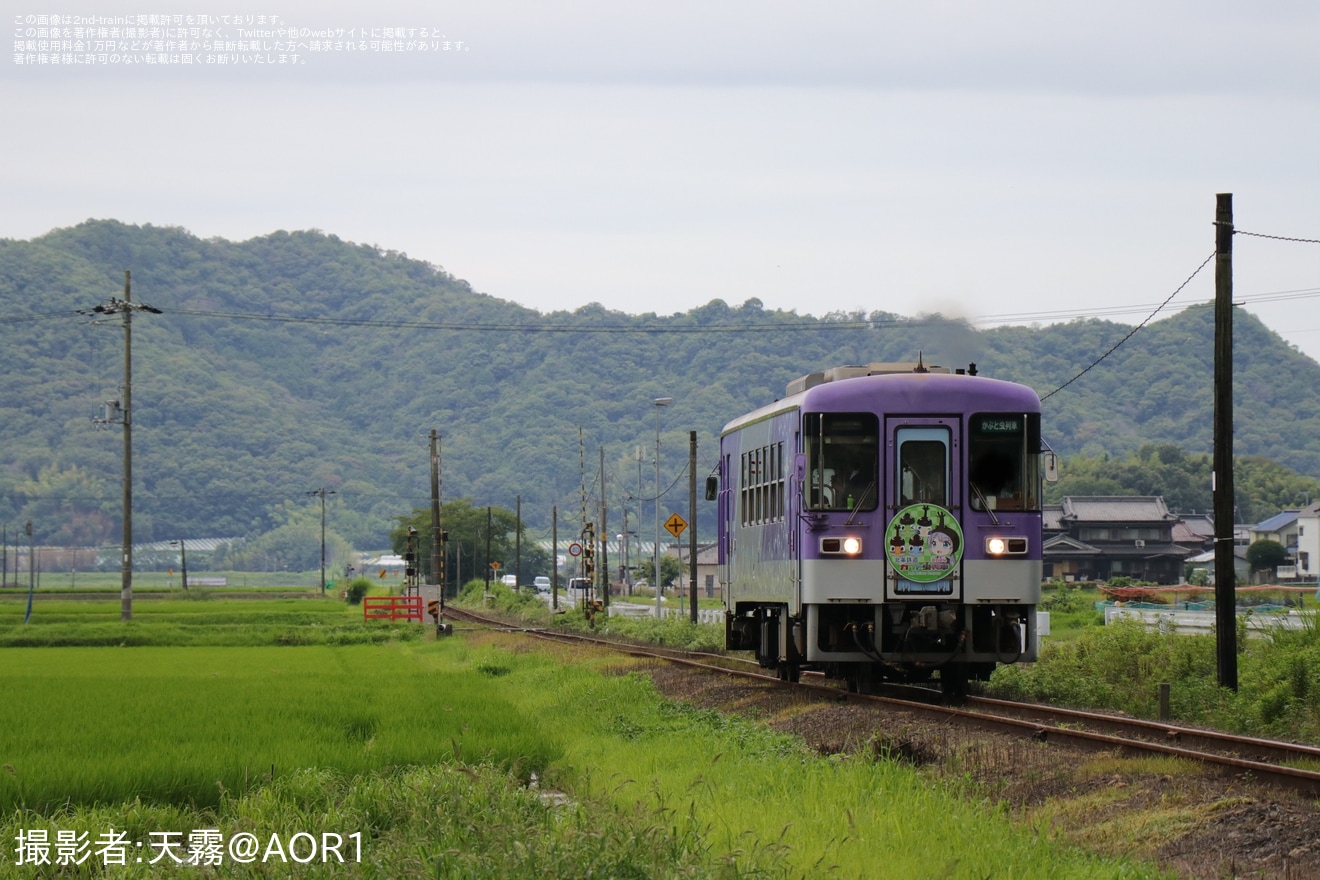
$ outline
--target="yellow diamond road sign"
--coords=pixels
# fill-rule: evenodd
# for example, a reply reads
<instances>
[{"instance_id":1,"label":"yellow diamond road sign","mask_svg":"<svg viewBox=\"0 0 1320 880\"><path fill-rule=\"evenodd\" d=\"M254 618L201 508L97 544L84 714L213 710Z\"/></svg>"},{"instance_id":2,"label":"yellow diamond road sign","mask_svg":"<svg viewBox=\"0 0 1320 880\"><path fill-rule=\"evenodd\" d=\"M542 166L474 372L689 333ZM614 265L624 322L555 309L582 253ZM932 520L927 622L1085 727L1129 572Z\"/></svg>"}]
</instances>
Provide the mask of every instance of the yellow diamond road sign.
<instances>
[{"instance_id":1,"label":"yellow diamond road sign","mask_svg":"<svg viewBox=\"0 0 1320 880\"><path fill-rule=\"evenodd\" d=\"M682 517L677 514L673 514L664 524L665 529L671 533L675 538L680 537L682 533L687 527L687 523Z\"/></svg>"}]
</instances>

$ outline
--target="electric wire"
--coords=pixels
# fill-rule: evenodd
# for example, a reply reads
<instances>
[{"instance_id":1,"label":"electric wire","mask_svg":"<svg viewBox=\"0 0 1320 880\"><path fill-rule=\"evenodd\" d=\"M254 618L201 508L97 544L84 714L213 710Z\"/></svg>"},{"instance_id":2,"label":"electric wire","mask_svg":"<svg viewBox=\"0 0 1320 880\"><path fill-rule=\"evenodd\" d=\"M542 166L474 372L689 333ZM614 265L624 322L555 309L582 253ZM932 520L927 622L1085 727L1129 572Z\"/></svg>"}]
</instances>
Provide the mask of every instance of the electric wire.
<instances>
[{"instance_id":1,"label":"electric wire","mask_svg":"<svg viewBox=\"0 0 1320 880\"><path fill-rule=\"evenodd\" d=\"M160 310L163 314L250 321L375 329L483 332L685 335L716 333L755 333L769 330L791 332L880 330L890 328L912 328L961 321L969 325L990 327L1041 322L1049 324L1080 318L1103 318L1145 312L1152 307L1148 302L1128 305L1071 309L1001 313L958 319L944 317L840 320L836 318L788 315L797 319L765 322L705 324L700 326L642 326L619 324L570 325L529 322L488 323L426 322L399 320L337 318L212 311L168 308ZM1235 295L1236 300L1245 303L1279 302L1320 297L1320 287ZM0 325L69 318L82 312L76 311L0 317ZM1213 300L1205 298L1179 305L1180 309L1190 308ZM1312 240L1267 236L1284 240L1307 242Z\"/></svg>"},{"instance_id":2,"label":"electric wire","mask_svg":"<svg viewBox=\"0 0 1320 880\"><path fill-rule=\"evenodd\" d=\"M1041 397L1042 402L1072 384L1116 351L1138 332L1146 326L1175 297L1216 257L1217 251L1211 253L1183 283L1157 308L1110 349L1066 382Z\"/></svg>"},{"instance_id":3,"label":"electric wire","mask_svg":"<svg viewBox=\"0 0 1320 880\"><path fill-rule=\"evenodd\" d=\"M527 322L485 323L441 322L334 318L206 311L183 309L165 309L165 313L195 316L272 322L390 329L445 330L469 332L575 333L685 334L726 333L757 333L769 330L793 332L827 329L873 329L877 327L906 326L911 322L902 319L842 321L823 319L813 323L781 322L708 324L700 326L642 326L619 324L568 325Z\"/></svg>"},{"instance_id":4,"label":"electric wire","mask_svg":"<svg viewBox=\"0 0 1320 880\"><path fill-rule=\"evenodd\" d=\"M1233 234L1259 238L1284 241L1298 243L1320 244L1320 239L1312 239L1260 233L1247 231L1238 229L1233 229Z\"/></svg>"}]
</instances>

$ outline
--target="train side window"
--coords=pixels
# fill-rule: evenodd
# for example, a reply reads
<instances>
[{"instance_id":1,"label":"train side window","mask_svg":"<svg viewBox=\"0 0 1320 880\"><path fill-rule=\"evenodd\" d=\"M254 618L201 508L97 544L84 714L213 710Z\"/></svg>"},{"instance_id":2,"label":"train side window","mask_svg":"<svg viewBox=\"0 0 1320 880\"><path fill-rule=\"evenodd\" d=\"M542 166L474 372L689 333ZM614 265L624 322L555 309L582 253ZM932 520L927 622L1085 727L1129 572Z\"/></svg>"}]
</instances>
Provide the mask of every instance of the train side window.
<instances>
[{"instance_id":1,"label":"train side window","mask_svg":"<svg viewBox=\"0 0 1320 880\"><path fill-rule=\"evenodd\" d=\"M783 521L785 517L785 476L783 458L783 440L766 446L758 447L742 453L740 460L739 507L741 511L739 521L742 527Z\"/></svg>"},{"instance_id":2,"label":"train side window","mask_svg":"<svg viewBox=\"0 0 1320 880\"><path fill-rule=\"evenodd\" d=\"M915 503L929 503L948 506L949 460L949 432L942 428L900 428L897 432L899 505L904 506Z\"/></svg>"}]
</instances>

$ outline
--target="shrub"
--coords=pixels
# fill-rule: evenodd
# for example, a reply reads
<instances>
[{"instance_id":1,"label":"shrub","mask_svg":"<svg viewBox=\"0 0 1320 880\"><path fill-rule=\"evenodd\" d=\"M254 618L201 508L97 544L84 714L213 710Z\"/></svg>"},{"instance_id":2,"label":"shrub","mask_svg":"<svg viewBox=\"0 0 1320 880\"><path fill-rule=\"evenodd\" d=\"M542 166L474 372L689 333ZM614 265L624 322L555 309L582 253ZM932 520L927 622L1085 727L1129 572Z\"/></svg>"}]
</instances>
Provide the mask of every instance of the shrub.
<instances>
[{"instance_id":1,"label":"shrub","mask_svg":"<svg viewBox=\"0 0 1320 880\"><path fill-rule=\"evenodd\" d=\"M463 606L488 609L526 622L539 623L549 622L550 613L546 602L531 589L525 588L516 591L500 581L491 581L488 587L484 580L471 580L465 584L458 596L456 603Z\"/></svg>"},{"instance_id":2,"label":"shrub","mask_svg":"<svg viewBox=\"0 0 1320 880\"><path fill-rule=\"evenodd\" d=\"M351 605L357 605L361 603L371 586L370 580L364 577L358 577L351 581L348 586L346 592L346 601Z\"/></svg>"}]
</instances>

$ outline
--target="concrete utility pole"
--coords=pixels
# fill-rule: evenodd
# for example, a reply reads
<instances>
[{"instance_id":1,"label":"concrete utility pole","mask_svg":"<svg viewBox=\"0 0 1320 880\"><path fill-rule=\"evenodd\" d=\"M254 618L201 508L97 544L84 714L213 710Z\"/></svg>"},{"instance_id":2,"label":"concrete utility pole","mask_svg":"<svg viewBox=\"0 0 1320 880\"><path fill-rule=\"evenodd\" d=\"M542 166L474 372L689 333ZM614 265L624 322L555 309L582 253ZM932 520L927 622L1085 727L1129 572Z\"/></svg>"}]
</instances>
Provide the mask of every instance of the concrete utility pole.
<instances>
[{"instance_id":1,"label":"concrete utility pole","mask_svg":"<svg viewBox=\"0 0 1320 880\"><path fill-rule=\"evenodd\" d=\"M662 615L662 597L663 593L661 573L660 530L661 526L660 515L660 501L662 493L660 482L660 409L673 403L673 397L666 397L654 399L656 418L655 492L655 535L654 558L654 583L656 594L656 618L660 619Z\"/></svg>"},{"instance_id":2,"label":"concrete utility pole","mask_svg":"<svg viewBox=\"0 0 1320 880\"><path fill-rule=\"evenodd\" d=\"M697 585L698 570L697 505L697 479L696 475L697 457L697 431L690 431L689 467L690 481L689 522L690 533L689 546L690 621L695 624L698 620L698 608Z\"/></svg>"},{"instance_id":3,"label":"concrete utility pole","mask_svg":"<svg viewBox=\"0 0 1320 880\"><path fill-rule=\"evenodd\" d=\"M325 538L326 519L325 502L326 496L336 494L335 491L321 487L320 489L308 492L309 496L319 496L321 509L320 540L320 588L323 595L326 591L326 577L325 573L326 565Z\"/></svg>"},{"instance_id":4,"label":"concrete utility pole","mask_svg":"<svg viewBox=\"0 0 1320 880\"><path fill-rule=\"evenodd\" d=\"M559 579L558 550L558 522L557 505L552 505L552 597L551 606L553 610L558 610Z\"/></svg>"},{"instance_id":5,"label":"concrete utility pole","mask_svg":"<svg viewBox=\"0 0 1320 880\"><path fill-rule=\"evenodd\" d=\"M107 404L104 417L95 423L100 424L123 424L123 483L121 620L128 621L132 616L132 572L133 568L132 501L132 364L131 330L133 313L140 310L158 315L161 310L148 305L131 301L131 272L125 269L124 300L112 299L107 303L96 306L89 310L77 310L81 314L109 315L122 313L125 344L124 376L122 405L117 401Z\"/></svg>"},{"instance_id":6,"label":"concrete utility pole","mask_svg":"<svg viewBox=\"0 0 1320 880\"><path fill-rule=\"evenodd\" d=\"M610 571L608 561L607 493L604 457L604 449L602 445L599 449L600 496L600 527L598 531L600 543L600 556L599 575L602 585L602 595L604 606L608 608L610 601Z\"/></svg>"},{"instance_id":7,"label":"concrete utility pole","mask_svg":"<svg viewBox=\"0 0 1320 880\"><path fill-rule=\"evenodd\" d=\"M440 518L441 490L440 475L441 471L440 448L440 438L436 430L432 429L430 433L430 462L431 516L432 538L431 568L432 578L438 587L440 607L443 613L444 606L445 580L444 561L445 557L444 536Z\"/></svg>"},{"instance_id":8,"label":"concrete utility pole","mask_svg":"<svg viewBox=\"0 0 1320 880\"><path fill-rule=\"evenodd\" d=\"M1233 446L1232 241L1234 232L1231 194L1217 194L1216 219L1216 240L1214 374L1213 452L1215 541L1215 590L1218 684L1234 690L1238 690L1234 545L1235 512L1232 450Z\"/></svg>"},{"instance_id":9,"label":"concrete utility pole","mask_svg":"<svg viewBox=\"0 0 1320 880\"><path fill-rule=\"evenodd\" d=\"M35 584L35 555L32 523L29 519L24 526L29 542L29 590L24 620L25 625L29 622L31 617ZM16 576L17 574L17 562L16 564Z\"/></svg>"},{"instance_id":10,"label":"concrete utility pole","mask_svg":"<svg viewBox=\"0 0 1320 880\"><path fill-rule=\"evenodd\" d=\"M186 546L185 539L170 542L172 546L176 544L180 547L181 555L181 580L184 591L188 590L188 582L186 558Z\"/></svg>"}]
</instances>

